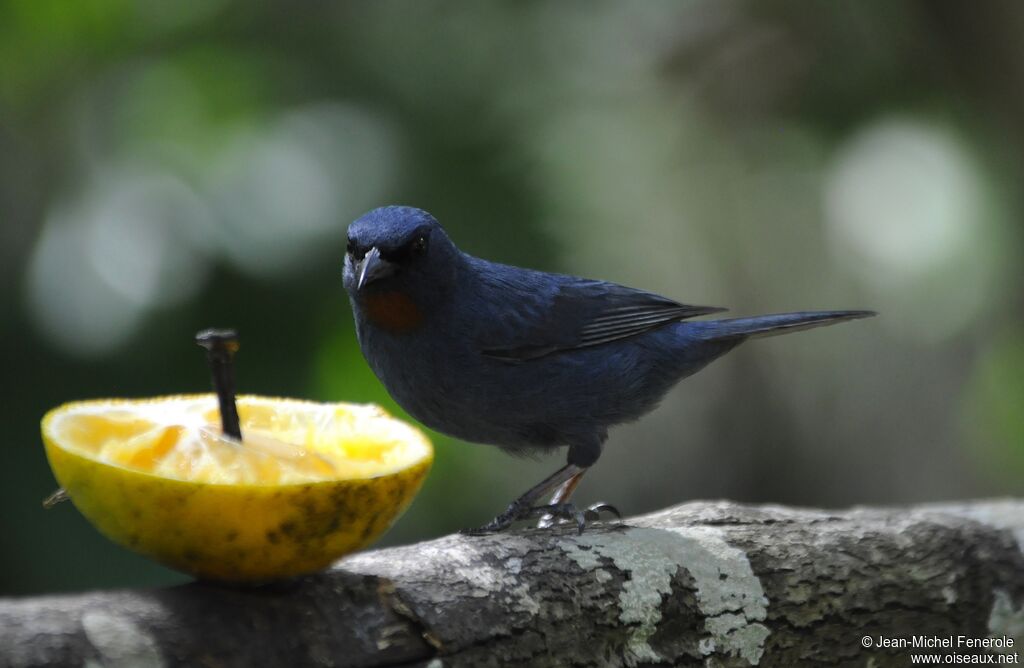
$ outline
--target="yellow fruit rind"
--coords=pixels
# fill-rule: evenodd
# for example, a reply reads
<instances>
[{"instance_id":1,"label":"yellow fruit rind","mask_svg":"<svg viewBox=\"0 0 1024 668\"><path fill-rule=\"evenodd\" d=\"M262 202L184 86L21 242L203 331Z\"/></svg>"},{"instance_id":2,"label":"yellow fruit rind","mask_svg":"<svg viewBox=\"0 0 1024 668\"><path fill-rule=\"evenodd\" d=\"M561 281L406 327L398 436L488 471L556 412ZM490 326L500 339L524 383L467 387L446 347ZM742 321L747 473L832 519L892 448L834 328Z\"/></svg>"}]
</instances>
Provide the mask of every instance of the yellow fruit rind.
<instances>
[{"instance_id":1,"label":"yellow fruit rind","mask_svg":"<svg viewBox=\"0 0 1024 668\"><path fill-rule=\"evenodd\" d=\"M200 484L160 478L94 462L47 443L47 452L60 485L66 489L74 505L108 538L170 567L205 578L228 581L257 582L308 573L326 567L339 556L363 548L382 534L407 507L423 482L431 462L426 460L395 474L367 480L345 480L281 486L235 486Z\"/></svg>"},{"instance_id":2,"label":"yellow fruit rind","mask_svg":"<svg viewBox=\"0 0 1024 668\"><path fill-rule=\"evenodd\" d=\"M198 483L165 478L100 462L62 448L48 437L44 419L44 442L52 470L78 510L111 540L168 566L210 580L256 583L322 570L340 556L364 547L380 536L407 507L421 485L432 463L432 453L402 470L372 478L331 480L301 484L271 485L233 485Z\"/></svg>"}]
</instances>

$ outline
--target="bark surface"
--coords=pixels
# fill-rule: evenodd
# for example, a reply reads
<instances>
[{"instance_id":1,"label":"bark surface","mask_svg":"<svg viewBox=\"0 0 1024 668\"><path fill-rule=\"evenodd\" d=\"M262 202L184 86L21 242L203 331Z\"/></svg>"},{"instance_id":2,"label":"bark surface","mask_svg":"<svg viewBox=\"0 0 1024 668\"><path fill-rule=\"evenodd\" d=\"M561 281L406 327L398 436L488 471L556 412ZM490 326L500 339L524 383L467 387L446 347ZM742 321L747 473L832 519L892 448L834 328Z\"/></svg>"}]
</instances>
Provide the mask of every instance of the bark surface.
<instances>
[{"instance_id":1,"label":"bark surface","mask_svg":"<svg viewBox=\"0 0 1024 668\"><path fill-rule=\"evenodd\" d=\"M350 557L325 573L264 587L243 589L199 583L164 589L112 591L0 600L0 665L188 666L477 666L708 665L712 666L909 665L912 653L960 654L1019 653L1024 633L1024 501L1006 500L892 509L813 510L725 503L690 503L618 523L592 524L581 537L569 528L519 531L483 537L450 536L409 546L373 551ZM917 649L878 646L880 639L915 638L952 638L953 648ZM954 645L959 638L1008 637L1014 647L987 650Z\"/></svg>"}]
</instances>

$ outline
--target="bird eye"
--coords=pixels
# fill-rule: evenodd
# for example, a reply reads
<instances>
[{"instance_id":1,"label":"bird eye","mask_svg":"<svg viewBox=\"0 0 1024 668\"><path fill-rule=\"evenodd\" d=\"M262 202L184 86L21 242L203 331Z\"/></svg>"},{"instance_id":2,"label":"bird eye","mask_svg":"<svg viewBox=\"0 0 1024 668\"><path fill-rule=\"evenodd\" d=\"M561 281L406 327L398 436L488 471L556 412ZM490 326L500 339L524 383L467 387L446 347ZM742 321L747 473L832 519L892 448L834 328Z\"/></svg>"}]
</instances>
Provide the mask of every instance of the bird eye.
<instances>
[{"instance_id":1,"label":"bird eye","mask_svg":"<svg viewBox=\"0 0 1024 668\"><path fill-rule=\"evenodd\" d=\"M426 251L427 247L427 240L426 236L418 236L413 242L411 246L412 253L417 256L421 255Z\"/></svg>"},{"instance_id":2,"label":"bird eye","mask_svg":"<svg viewBox=\"0 0 1024 668\"><path fill-rule=\"evenodd\" d=\"M366 253L360 253L358 246L352 239L348 239L346 248L347 252L353 259L357 260L361 259Z\"/></svg>"}]
</instances>

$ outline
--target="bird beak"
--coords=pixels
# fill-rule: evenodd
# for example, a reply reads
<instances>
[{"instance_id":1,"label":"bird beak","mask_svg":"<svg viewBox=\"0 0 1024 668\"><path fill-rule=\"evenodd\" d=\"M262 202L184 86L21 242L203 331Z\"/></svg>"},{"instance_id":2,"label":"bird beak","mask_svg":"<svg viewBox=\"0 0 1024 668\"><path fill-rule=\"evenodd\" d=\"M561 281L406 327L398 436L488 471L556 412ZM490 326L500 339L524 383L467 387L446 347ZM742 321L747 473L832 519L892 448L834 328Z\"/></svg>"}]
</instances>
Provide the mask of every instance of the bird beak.
<instances>
[{"instance_id":1,"label":"bird beak","mask_svg":"<svg viewBox=\"0 0 1024 668\"><path fill-rule=\"evenodd\" d=\"M364 257L356 267L358 277L357 284L357 290L361 290L365 286L377 280L393 274L395 270L395 265L381 258L379 248L373 247L368 251Z\"/></svg>"}]
</instances>

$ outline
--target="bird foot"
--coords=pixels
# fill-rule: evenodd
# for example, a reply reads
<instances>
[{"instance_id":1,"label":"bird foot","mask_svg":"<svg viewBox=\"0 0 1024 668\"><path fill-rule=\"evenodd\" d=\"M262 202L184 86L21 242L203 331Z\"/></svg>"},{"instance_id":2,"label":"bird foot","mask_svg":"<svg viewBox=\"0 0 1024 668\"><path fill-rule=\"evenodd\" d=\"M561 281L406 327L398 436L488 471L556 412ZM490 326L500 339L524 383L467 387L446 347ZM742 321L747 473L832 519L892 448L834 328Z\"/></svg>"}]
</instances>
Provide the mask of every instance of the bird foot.
<instances>
[{"instance_id":1,"label":"bird foot","mask_svg":"<svg viewBox=\"0 0 1024 668\"><path fill-rule=\"evenodd\" d=\"M539 528L547 528L553 525L556 520L575 523L579 534L583 533L587 521L599 521L601 512L608 512L621 519L621 514L615 507L608 504L599 503L581 510L571 503L562 503L538 506L523 506L514 501L505 511L486 524L478 528L466 529L459 532L465 535L483 535L503 531L517 521L530 519L540 516Z\"/></svg>"},{"instance_id":2,"label":"bird foot","mask_svg":"<svg viewBox=\"0 0 1024 668\"><path fill-rule=\"evenodd\" d=\"M605 512L613 515L618 519L623 519L620 512L614 505L600 502L591 505L581 511L576 509L572 503L554 504L531 509L535 511L544 511L537 524L537 528L549 528L557 523L561 523L569 521L576 521L579 535L583 533L586 521L600 521L600 513Z\"/></svg>"}]
</instances>

